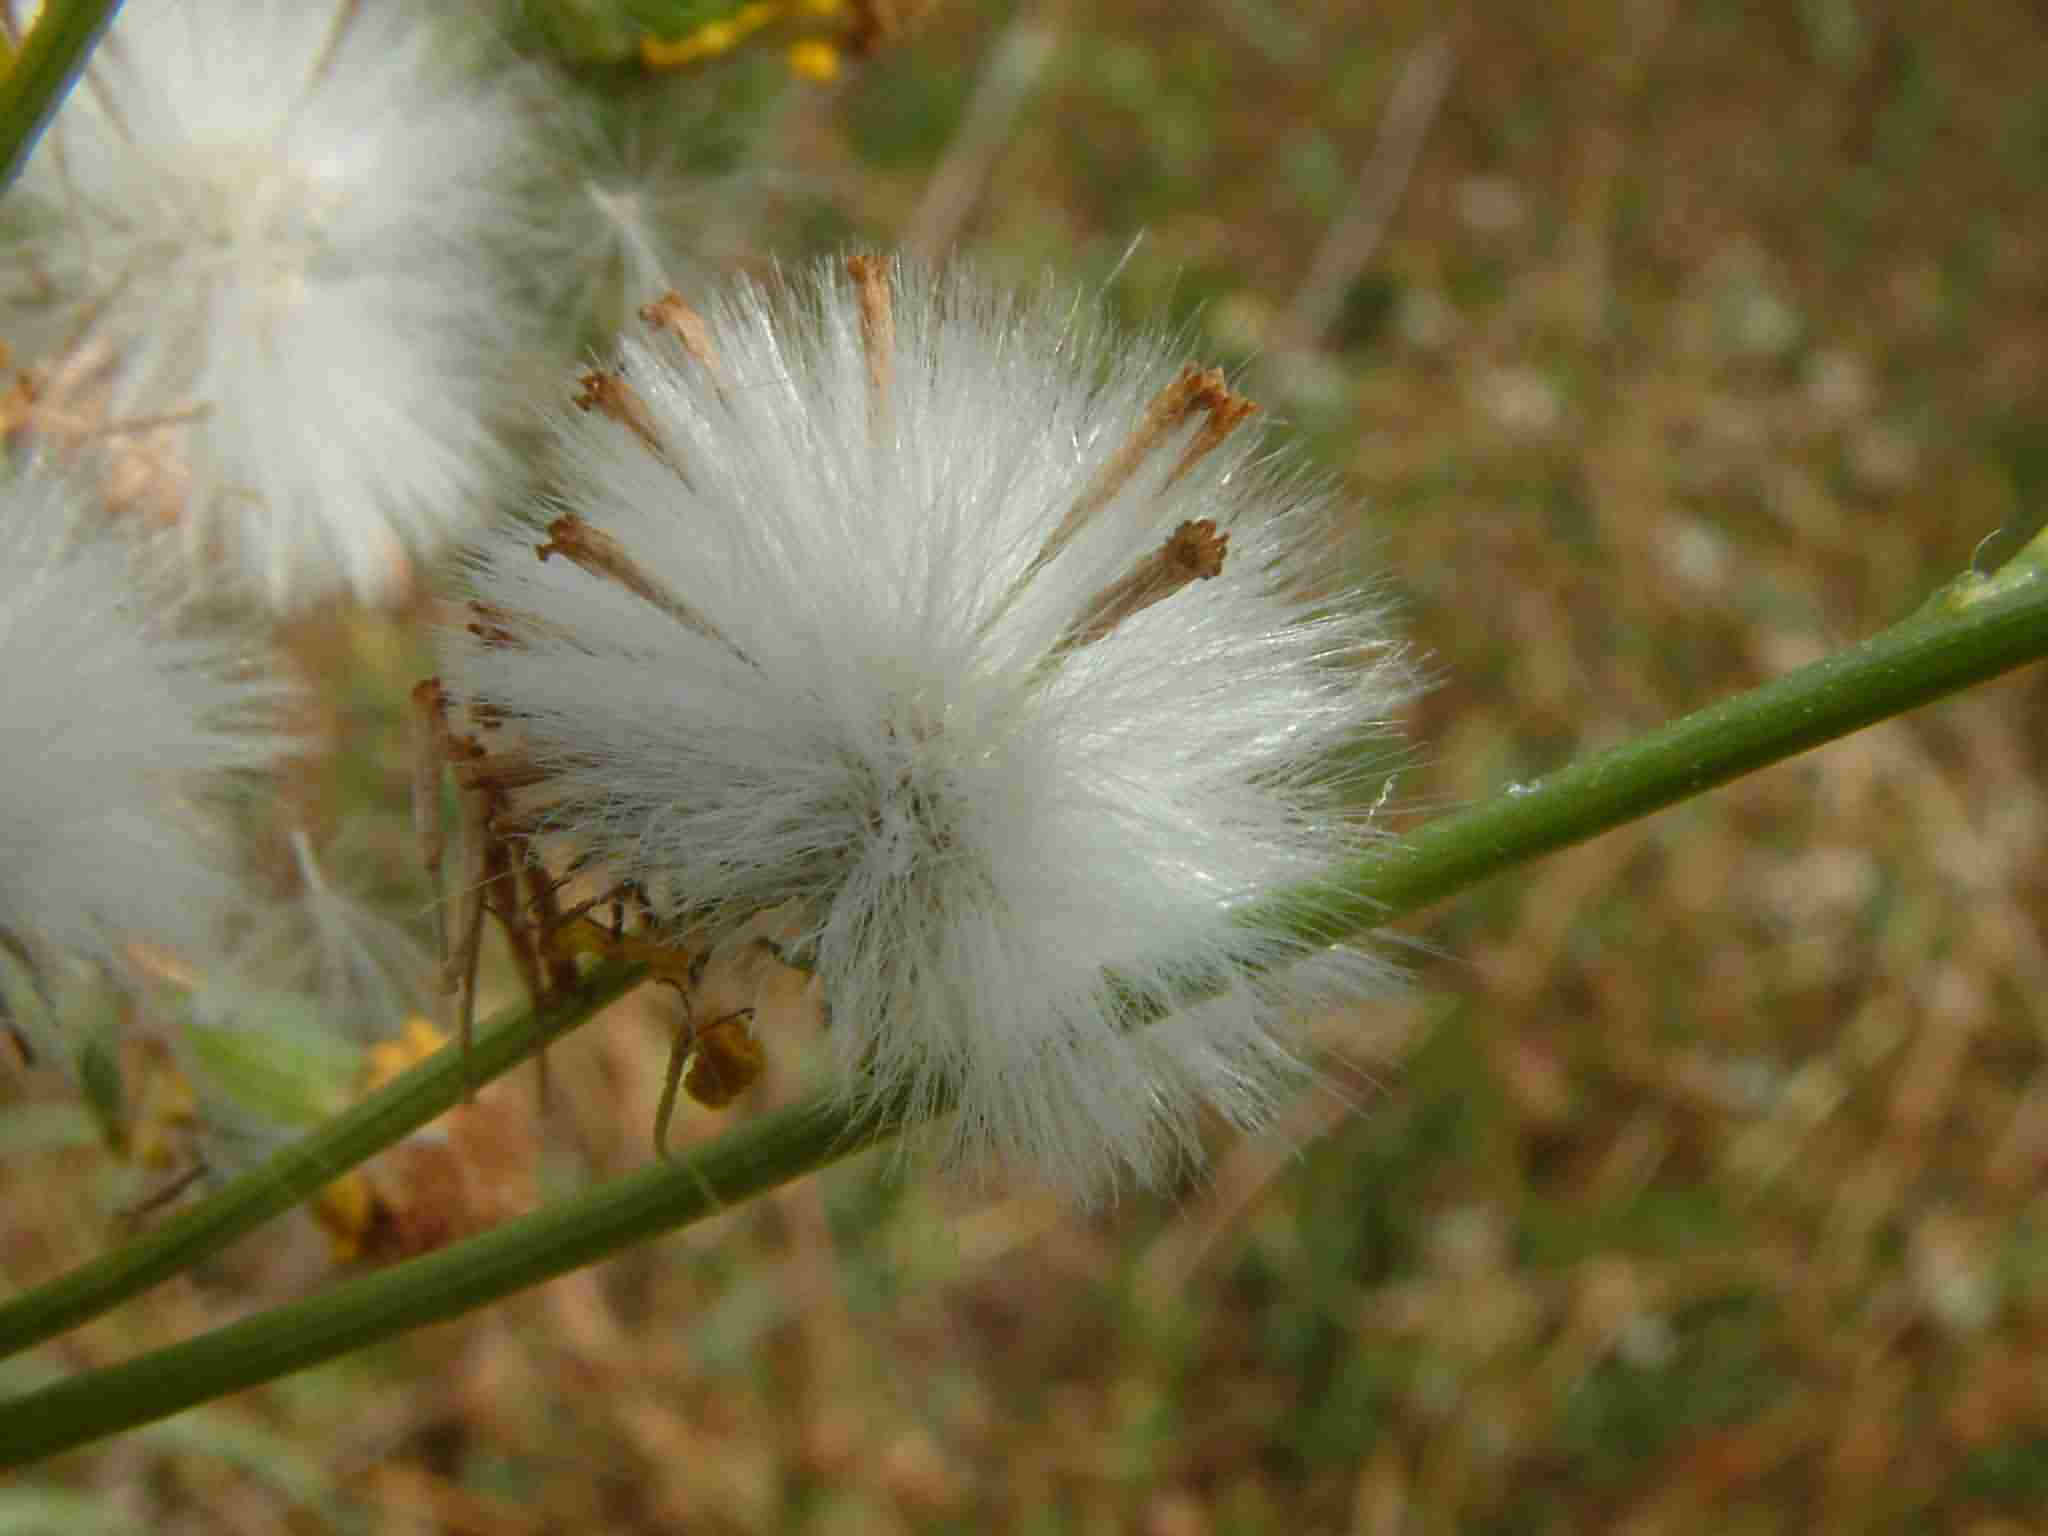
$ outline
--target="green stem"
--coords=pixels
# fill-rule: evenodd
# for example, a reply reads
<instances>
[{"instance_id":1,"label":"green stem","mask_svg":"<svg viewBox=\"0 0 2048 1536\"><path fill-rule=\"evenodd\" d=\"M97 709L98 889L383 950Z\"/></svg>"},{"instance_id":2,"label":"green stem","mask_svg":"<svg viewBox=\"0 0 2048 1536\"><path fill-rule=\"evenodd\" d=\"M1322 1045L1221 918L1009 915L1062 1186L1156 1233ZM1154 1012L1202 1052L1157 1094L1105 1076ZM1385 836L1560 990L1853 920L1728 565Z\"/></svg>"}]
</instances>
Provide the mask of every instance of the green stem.
<instances>
[{"instance_id":1,"label":"green stem","mask_svg":"<svg viewBox=\"0 0 2048 1536\"><path fill-rule=\"evenodd\" d=\"M630 989L645 974L639 965L614 962L595 968L574 992L539 1010L522 1009L486 1026L465 1061L459 1052L445 1049L161 1226L0 1307L0 1358L94 1317L217 1252L258 1225L307 1198L351 1168L424 1125L455 1104L469 1088L511 1069Z\"/></svg>"},{"instance_id":2,"label":"green stem","mask_svg":"<svg viewBox=\"0 0 2048 1536\"><path fill-rule=\"evenodd\" d=\"M119 8L120 0L48 0L11 65L0 78L0 192L13 185L45 127L83 69L91 51Z\"/></svg>"},{"instance_id":3,"label":"green stem","mask_svg":"<svg viewBox=\"0 0 2048 1536\"><path fill-rule=\"evenodd\" d=\"M1246 919L1321 943L1429 904L1478 881L1930 700L2048 655L2048 545L2026 551L1995 578L1965 577L1900 624L1851 649L1477 807L1447 816L1332 879L1278 895ZM20 1464L139 1425L488 1303L810 1172L895 1132L894 1119L859 1115L840 1101L814 1100L733 1131L680 1165L657 1165L453 1247L151 1354L23 1396L0 1412L0 1466Z\"/></svg>"},{"instance_id":4,"label":"green stem","mask_svg":"<svg viewBox=\"0 0 2048 1536\"><path fill-rule=\"evenodd\" d=\"M1797 754L2048 655L2048 534L2044 534L1993 577L1968 575L1949 585L1906 620L1842 652L1662 726L1646 735L1467 809L1427 824L1323 881L1292 887L1246 910L1245 923L1317 944L1330 944L1400 914L1422 908L1492 875L1590 838Z\"/></svg>"},{"instance_id":5,"label":"green stem","mask_svg":"<svg viewBox=\"0 0 2048 1536\"><path fill-rule=\"evenodd\" d=\"M888 1133L890 1123L873 1115L853 1124L834 1099L815 1098L737 1128L679 1163L657 1162L595 1190L453 1246L168 1348L31 1394L0 1411L0 1467L14 1466L341 1354L372 1340L454 1317L479 1305L582 1266L738 1203L860 1149Z\"/></svg>"}]
</instances>

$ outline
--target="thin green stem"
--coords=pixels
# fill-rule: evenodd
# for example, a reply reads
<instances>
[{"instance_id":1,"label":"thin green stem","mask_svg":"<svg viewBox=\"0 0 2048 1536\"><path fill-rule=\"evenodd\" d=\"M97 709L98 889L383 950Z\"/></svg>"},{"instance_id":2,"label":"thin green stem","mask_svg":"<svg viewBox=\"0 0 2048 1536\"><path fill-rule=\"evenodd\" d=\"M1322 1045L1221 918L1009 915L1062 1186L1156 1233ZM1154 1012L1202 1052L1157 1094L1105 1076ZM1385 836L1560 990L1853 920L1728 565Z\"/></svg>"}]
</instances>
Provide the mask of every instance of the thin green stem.
<instances>
[{"instance_id":1,"label":"thin green stem","mask_svg":"<svg viewBox=\"0 0 2048 1536\"><path fill-rule=\"evenodd\" d=\"M1314 942L1326 942L1423 906L1538 857L1885 718L2048 655L2048 545L2027 551L1994 578L1965 577L1900 624L1861 645L1479 806L1447 816L1331 880L1278 895L1245 919ZM860 1114L841 1100L813 1100L736 1130L677 1165L657 1165L464 1243L154 1353L26 1395L0 1411L0 1466L20 1464L139 1425L488 1303L808 1173L896 1132L900 1124L889 1116Z\"/></svg>"},{"instance_id":2,"label":"thin green stem","mask_svg":"<svg viewBox=\"0 0 2048 1536\"><path fill-rule=\"evenodd\" d=\"M13 184L43 131L86 64L89 55L117 11L121 0L47 0L12 64L0 78L0 193Z\"/></svg>"},{"instance_id":3,"label":"thin green stem","mask_svg":"<svg viewBox=\"0 0 2048 1536\"><path fill-rule=\"evenodd\" d=\"M0 1358L62 1332L202 1261L265 1221L309 1197L349 1169L422 1126L458 1102L467 1088L511 1069L630 989L645 975L640 965L614 961L595 968L573 992L537 1010L517 1009L488 1025L472 1048L466 1070L460 1052L444 1050L224 1186L219 1191L151 1231L0 1307Z\"/></svg>"}]
</instances>

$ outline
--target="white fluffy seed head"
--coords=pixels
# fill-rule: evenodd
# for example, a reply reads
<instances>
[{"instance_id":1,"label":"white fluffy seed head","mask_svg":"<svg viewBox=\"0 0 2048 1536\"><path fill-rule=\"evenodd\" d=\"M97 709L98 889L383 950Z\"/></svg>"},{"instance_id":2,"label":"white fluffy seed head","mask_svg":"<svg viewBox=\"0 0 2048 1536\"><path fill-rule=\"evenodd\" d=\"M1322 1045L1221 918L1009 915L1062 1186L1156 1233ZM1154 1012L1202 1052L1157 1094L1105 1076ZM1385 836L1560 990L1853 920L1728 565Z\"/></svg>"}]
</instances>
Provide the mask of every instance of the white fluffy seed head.
<instances>
[{"instance_id":1,"label":"white fluffy seed head","mask_svg":"<svg viewBox=\"0 0 2048 1536\"><path fill-rule=\"evenodd\" d=\"M892 314L864 321L859 284L830 273L769 290L745 287L705 307L708 346L659 336L625 345L615 376L636 403L556 419L563 482L549 559L512 531L479 549L473 581L482 621L444 642L448 683L538 782L512 796L544 847L636 883L677 926L720 929L774 907L800 914L796 959L817 970L850 1093L955 1106L945 1148L956 1167L1023 1167L1086 1199L1127 1175L1157 1183L1195 1152L1200 1107L1255 1124L1295 1064L1274 1026L1292 1001L1352 995L1385 971L1355 952L1311 957L1234 919L1240 907L1277 886L1328 873L1370 835L1361 751L1382 733L1413 682L1375 604L1329 580L1326 495L1272 465L1249 426L1186 463L1210 423L1243 408L1212 373L1195 379L1211 409L1174 417L1139 454L1148 414L1185 385L1159 345L1118 336L1073 305L1020 305L974 283L901 270L882 275ZM1228 537L1222 570L1116 618L1097 639L1106 600L1191 523ZM1075 507L1101 503L1062 543Z\"/></svg>"},{"instance_id":2,"label":"white fluffy seed head","mask_svg":"<svg viewBox=\"0 0 2048 1536\"><path fill-rule=\"evenodd\" d=\"M189 962L204 962L238 896L210 803L240 774L275 766L296 744L284 727L286 692L262 670L261 659L232 636L195 631L141 582L127 555L85 532L74 494L55 482L20 474L0 482L0 843L0 930L18 949L118 966L134 942L171 948Z\"/></svg>"},{"instance_id":3,"label":"white fluffy seed head","mask_svg":"<svg viewBox=\"0 0 2048 1536\"><path fill-rule=\"evenodd\" d=\"M409 557L477 518L504 460L490 426L522 307L509 301L509 256L532 238L519 191L532 140L525 115L508 90L456 68L445 39L417 9L384 0L141 0L126 6L32 162L21 189L28 214L11 245L5 301L14 351L46 365L57 394L45 417L99 433L135 500L178 525L190 557L283 608L339 590L375 600L402 590Z\"/></svg>"}]
</instances>

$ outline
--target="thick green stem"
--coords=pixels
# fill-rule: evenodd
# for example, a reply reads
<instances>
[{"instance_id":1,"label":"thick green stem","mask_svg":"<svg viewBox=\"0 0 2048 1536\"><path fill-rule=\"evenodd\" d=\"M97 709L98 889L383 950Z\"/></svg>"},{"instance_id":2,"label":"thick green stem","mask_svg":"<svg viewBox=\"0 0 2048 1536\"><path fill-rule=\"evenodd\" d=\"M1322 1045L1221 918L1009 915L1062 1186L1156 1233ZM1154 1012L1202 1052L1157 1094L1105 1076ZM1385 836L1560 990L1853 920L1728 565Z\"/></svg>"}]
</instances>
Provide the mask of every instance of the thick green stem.
<instances>
[{"instance_id":1,"label":"thick green stem","mask_svg":"<svg viewBox=\"0 0 2048 1536\"><path fill-rule=\"evenodd\" d=\"M206 1199L153 1230L0 1307L0 1357L64 1331L216 1253L263 1222L306 1199L351 1168L424 1125L456 1103L468 1087L506 1072L629 990L645 973L639 965L614 962L597 967L573 992L539 1010L518 1010L485 1027L465 1063L459 1052L445 1049L314 1131L283 1148Z\"/></svg>"},{"instance_id":2,"label":"thick green stem","mask_svg":"<svg viewBox=\"0 0 2048 1536\"><path fill-rule=\"evenodd\" d=\"M890 1123L873 1115L854 1124L834 1100L813 1099L735 1129L680 1163L659 1161L593 1191L446 1249L123 1364L60 1384L0 1410L0 1467L17 1465L105 1434L163 1417L196 1403L280 1376L396 1333L449 1318L724 1209L871 1144L889 1131ZM37 1403L59 1394L69 1400L51 1408Z\"/></svg>"},{"instance_id":3,"label":"thick green stem","mask_svg":"<svg viewBox=\"0 0 2048 1536\"><path fill-rule=\"evenodd\" d=\"M83 69L91 51L119 8L120 0L48 0L11 65L0 78L0 193L13 184L45 127Z\"/></svg>"},{"instance_id":4,"label":"thick green stem","mask_svg":"<svg viewBox=\"0 0 2048 1536\"><path fill-rule=\"evenodd\" d=\"M1327 942L1424 906L1486 878L1867 725L2048 654L2048 548L2030 548L1995 578L1965 577L1911 618L1852 649L1474 808L1447 816L1328 881L1277 895L1245 919L1314 942ZM0 1466L24 1463L173 1413L482 1305L699 1218L718 1208L801 1176L894 1132L897 1122L817 1099L736 1130L679 1165L657 1165L456 1246L166 1349L29 1394L0 1411Z\"/></svg>"}]
</instances>

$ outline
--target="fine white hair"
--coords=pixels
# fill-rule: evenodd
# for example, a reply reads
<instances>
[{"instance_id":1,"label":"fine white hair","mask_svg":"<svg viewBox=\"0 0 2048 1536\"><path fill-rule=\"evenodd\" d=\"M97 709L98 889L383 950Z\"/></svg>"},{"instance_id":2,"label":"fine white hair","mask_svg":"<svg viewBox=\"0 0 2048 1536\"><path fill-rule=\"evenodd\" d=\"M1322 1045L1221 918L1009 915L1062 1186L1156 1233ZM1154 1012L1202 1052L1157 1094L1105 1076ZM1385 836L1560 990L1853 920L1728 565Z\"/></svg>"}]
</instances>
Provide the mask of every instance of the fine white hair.
<instances>
[{"instance_id":1,"label":"fine white hair","mask_svg":"<svg viewBox=\"0 0 2048 1536\"><path fill-rule=\"evenodd\" d=\"M1199 1110L1258 1124L1298 1065L1277 1026L1293 1004L1354 998L1387 982L1387 966L1353 949L1317 953L1240 921L1249 902L1355 858L1371 837L1372 748L1415 683L1376 600L1329 572L1333 504L1326 490L1277 464L1250 426L1199 453L1200 420L1180 422L1120 480L1113 466L1179 374L1163 343L1121 336L1077 301L1017 302L966 278L890 268L891 338L863 319L863 287L831 271L767 287L743 286L705 305L703 339L626 342L615 373L644 410L559 414L560 512L631 561L640 589L570 558L535 559L536 534L505 530L476 550L472 587L485 621L444 640L446 682L538 780L511 797L546 849L635 884L677 927L716 932L775 908L801 913L789 955L817 973L848 1090L870 1104L950 1109L946 1161L972 1171L1021 1167L1086 1200L1130 1177L1158 1184L1199 1153ZM1092 633L1105 593L1185 526L1208 522L1229 541L1221 571ZM1109 496L1063 543L1054 531L1102 485Z\"/></svg>"}]
</instances>

